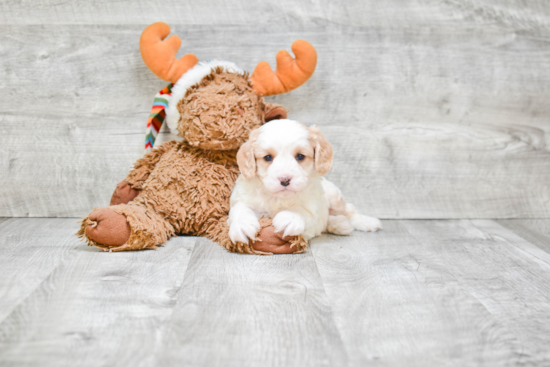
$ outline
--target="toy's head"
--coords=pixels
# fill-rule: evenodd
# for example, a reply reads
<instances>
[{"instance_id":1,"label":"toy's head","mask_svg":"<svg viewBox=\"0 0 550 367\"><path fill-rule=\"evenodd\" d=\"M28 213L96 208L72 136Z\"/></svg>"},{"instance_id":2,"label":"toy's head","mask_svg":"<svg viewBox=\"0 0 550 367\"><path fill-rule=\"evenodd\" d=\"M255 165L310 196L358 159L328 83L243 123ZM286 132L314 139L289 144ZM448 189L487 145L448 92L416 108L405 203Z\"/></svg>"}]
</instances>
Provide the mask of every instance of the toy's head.
<instances>
[{"instance_id":1,"label":"toy's head","mask_svg":"<svg viewBox=\"0 0 550 367\"><path fill-rule=\"evenodd\" d=\"M166 111L166 121L172 132L182 136L189 144L203 149L220 150L233 150L238 148L248 139L250 132L270 120L286 118L286 110L281 106L263 102L263 96L285 93L302 85L314 72L317 58L316 51L308 42L300 40L293 43L292 49L297 59L293 59L286 51L280 51L277 55L277 69L274 73L267 62L263 61L258 64L251 77L234 63L223 61L198 62L196 55L187 54L176 61L176 54L181 44L180 38L176 36L166 38L170 32L170 27L164 23L154 23L143 31L140 41L140 46L142 57L149 69L159 77L173 83L172 92Z\"/></svg>"}]
</instances>

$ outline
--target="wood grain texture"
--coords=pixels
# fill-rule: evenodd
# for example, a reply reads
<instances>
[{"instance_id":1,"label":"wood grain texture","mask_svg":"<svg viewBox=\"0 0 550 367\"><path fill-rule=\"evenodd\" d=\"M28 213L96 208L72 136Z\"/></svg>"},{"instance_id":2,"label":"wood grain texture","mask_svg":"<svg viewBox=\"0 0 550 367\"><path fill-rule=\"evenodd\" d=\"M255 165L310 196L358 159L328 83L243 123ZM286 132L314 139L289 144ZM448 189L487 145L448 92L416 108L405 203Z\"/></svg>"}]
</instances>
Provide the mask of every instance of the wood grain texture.
<instances>
[{"instance_id":1,"label":"wood grain texture","mask_svg":"<svg viewBox=\"0 0 550 367\"><path fill-rule=\"evenodd\" d=\"M108 253L82 244L75 238L76 219L19 219L3 223L0 228L1 254L3 277L0 287L1 300L0 337L0 366L32 366L38 363L42 366L87 366L110 365L155 366L151 351L158 347L159 326L170 317L196 238L174 238L168 246L155 251ZM21 289L18 296L3 297L15 288ZM13 241L16 235L20 243Z\"/></svg>"},{"instance_id":2,"label":"wood grain texture","mask_svg":"<svg viewBox=\"0 0 550 367\"><path fill-rule=\"evenodd\" d=\"M351 237L324 235L313 240L309 251L304 254L259 257L229 253L209 240L192 237L176 237L159 250L118 253L110 253L86 246L73 236L77 226L74 218L64 219L18 218L0 223L0 366L260 366L425 366L434 365L457 366L473 365L486 366L547 365L550 361L550 254L492 220L384 221L385 229L375 234L355 232Z\"/></svg>"},{"instance_id":3,"label":"wood grain texture","mask_svg":"<svg viewBox=\"0 0 550 367\"><path fill-rule=\"evenodd\" d=\"M454 222L426 222L424 226L408 226L409 232L419 240L428 243L440 243L435 252L452 243L456 244L460 249L468 251L469 260L462 262L455 257L449 257L449 270L458 278L465 289L478 299L488 312L492 314L501 326L509 332L511 340L515 345L513 359L507 362L525 365L545 365L550 363L550 351L547 347L550 341L550 255L494 222L489 220L473 220L458 228Z\"/></svg>"},{"instance_id":4,"label":"wood grain texture","mask_svg":"<svg viewBox=\"0 0 550 367\"><path fill-rule=\"evenodd\" d=\"M133 24L140 23L145 24L159 21L184 24L206 24L217 25L228 24L239 25L246 24L263 25L268 23L290 25L300 22L308 24L328 24L332 23L359 26L409 26L436 25L467 21L475 21L479 23L507 25L524 29L547 29L550 22L550 11L544 0L461 0L427 1L417 0L404 2L397 0L388 0L383 2L367 1L340 1L320 0L314 1L268 0L255 3L253 7L245 1L228 1L214 0L207 2L197 0L181 1L169 0L158 3L142 0L135 1L127 0L112 2L57 2L53 0L27 1L7 0L0 3L0 24Z\"/></svg>"},{"instance_id":5,"label":"wood grain texture","mask_svg":"<svg viewBox=\"0 0 550 367\"><path fill-rule=\"evenodd\" d=\"M300 255L284 255L261 257L230 253L210 241L203 239L196 245L180 291L174 312L163 333L163 347L159 354L158 365L223 366L347 366L347 358L340 337L333 320L331 310L311 252Z\"/></svg>"},{"instance_id":6,"label":"wood grain texture","mask_svg":"<svg viewBox=\"0 0 550 367\"><path fill-rule=\"evenodd\" d=\"M369 365L408 365L415 366L438 365L544 365L550 362L550 354L546 347L550 341L549 296L550 264L525 251L533 246L492 221L384 221L385 230L369 236L355 233L351 238L324 236L312 242L312 250L315 258L352 366Z\"/></svg>"},{"instance_id":7,"label":"wood grain texture","mask_svg":"<svg viewBox=\"0 0 550 367\"><path fill-rule=\"evenodd\" d=\"M499 224L513 232L517 235L523 238L530 243L531 243L550 254L550 219L511 219L509 220L497 220Z\"/></svg>"},{"instance_id":8,"label":"wood grain texture","mask_svg":"<svg viewBox=\"0 0 550 367\"><path fill-rule=\"evenodd\" d=\"M71 235L75 233L76 219L56 219L44 218L29 220L16 218L7 220L3 217L0 221L0 268L2 272L0 279L0 323L40 285L47 276L53 271L67 258L77 242Z\"/></svg>"},{"instance_id":9,"label":"wood grain texture","mask_svg":"<svg viewBox=\"0 0 550 367\"><path fill-rule=\"evenodd\" d=\"M287 106L290 118L321 126L335 148L336 164L330 178L339 185L346 196L364 211L383 218L542 218L550 216L550 108L547 102L550 96L550 3L541 0L517 1L462 0L401 2L396 0L387 1L311 2L267 1L253 7L243 2L165 2L162 7L152 2L53 2L46 0L23 2L9 0L0 4L0 81L0 170L7 173L0 177L0 216L79 216L107 203L114 187L127 173L132 163L141 156L146 120L154 94L165 85L146 69L139 55L138 42L141 30L151 21L166 20L183 40L181 54L192 51L202 60L218 58L232 60L248 71L264 58L273 64L276 52L300 38L309 40L319 50L318 68L310 81L291 93L267 99Z\"/></svg>"}]
</instances>

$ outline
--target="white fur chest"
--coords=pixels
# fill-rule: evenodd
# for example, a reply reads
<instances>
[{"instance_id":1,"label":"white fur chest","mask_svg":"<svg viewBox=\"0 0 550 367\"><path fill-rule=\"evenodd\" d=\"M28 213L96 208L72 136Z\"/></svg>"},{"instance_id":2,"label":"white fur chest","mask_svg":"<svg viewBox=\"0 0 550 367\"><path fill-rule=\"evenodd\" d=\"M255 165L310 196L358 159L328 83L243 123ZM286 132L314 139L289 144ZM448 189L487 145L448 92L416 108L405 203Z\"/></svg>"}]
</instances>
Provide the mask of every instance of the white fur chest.
<instances>
[{"instance_id":1,"label":"white fur chest","mask_svg":"<svg viewBox=\"0 0 550 367\"><path fill-rule=\"evenodd\" d=\"M319 235L326 229L329 213L329 206L324 194L321 177L315 175L315 177L311 177L306 188L302 191L288 198L283 198L275 196L266 190L258 178L247 181L241 176L237 179L235 187L231 196L231 208L237 203L242 203L249 207L255 214L259 218L263 216L274 218L279 212L291 209L304 211L308 214L305 228L303 235L306 240Z\"/></svg>"}]
</instances>

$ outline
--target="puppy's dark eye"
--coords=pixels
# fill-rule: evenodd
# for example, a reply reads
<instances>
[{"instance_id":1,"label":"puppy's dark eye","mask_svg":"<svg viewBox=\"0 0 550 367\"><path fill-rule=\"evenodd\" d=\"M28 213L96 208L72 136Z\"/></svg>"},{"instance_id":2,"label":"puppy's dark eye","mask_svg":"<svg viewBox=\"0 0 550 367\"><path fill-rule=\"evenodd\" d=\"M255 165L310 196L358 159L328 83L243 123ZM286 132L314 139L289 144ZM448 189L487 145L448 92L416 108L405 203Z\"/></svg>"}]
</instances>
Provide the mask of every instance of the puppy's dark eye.
<instances>
[{"instance_id":1,"label":"puppy's dark eye","mask_svg":"<svg viewBox=\"0 0 550 367\"><path fill-rule=\"evenodd\" d=\"M271 155L268 155L264 157L264 160L268 162L271 162L273 158L272 157Z\"/></svg>"},{"instance_id":2,"label":"puppy's dark eye","mask_svg":"<svg viewBox=\"0 0 550 367\"><path fill-rule=\"evenodd\" d=\"M296 160L301 161L305 159L305 156L301 154L297 154L296 159Z\"/></svg>"}]
</instances>

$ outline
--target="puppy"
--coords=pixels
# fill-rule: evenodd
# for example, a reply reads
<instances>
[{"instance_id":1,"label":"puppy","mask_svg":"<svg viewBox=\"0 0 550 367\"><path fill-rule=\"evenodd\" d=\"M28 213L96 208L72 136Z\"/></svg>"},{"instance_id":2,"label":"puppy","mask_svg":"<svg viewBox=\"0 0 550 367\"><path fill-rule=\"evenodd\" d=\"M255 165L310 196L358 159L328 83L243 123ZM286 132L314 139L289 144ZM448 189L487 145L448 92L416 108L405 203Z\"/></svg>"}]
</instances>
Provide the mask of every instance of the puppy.
<instances>
[{"instance_id":1,"label":"puppy","mask_svg":"<svg viewBox=\"0 0 550 367\"><path fill-rule=\"evenodd\" d=\"M378 218L368 217L357 213L353 205L346 203L340 190L331 182L321 177L329 171L332 164L333 150L328 142L315 126L309 128L298 122L290 120L279 120L264 125L251 133L249 140L238 150L237 159L241 174L238 178L230 199L230 210L228 223L230 227L229 236L233 243L239 242L248 243L248 239L253 239L260 228L258 219L264 216L273 218L273 225L276 232L282 232L284 237L302 235L306 241L325 232L348 236L355 229L363 231L376 231L382 227Z\"/></svg>"}]
</instances>

